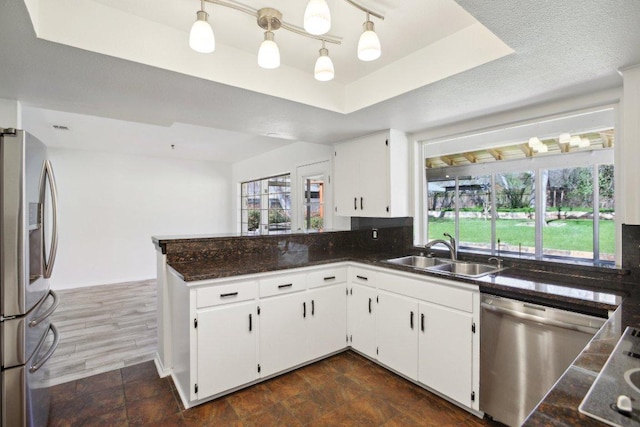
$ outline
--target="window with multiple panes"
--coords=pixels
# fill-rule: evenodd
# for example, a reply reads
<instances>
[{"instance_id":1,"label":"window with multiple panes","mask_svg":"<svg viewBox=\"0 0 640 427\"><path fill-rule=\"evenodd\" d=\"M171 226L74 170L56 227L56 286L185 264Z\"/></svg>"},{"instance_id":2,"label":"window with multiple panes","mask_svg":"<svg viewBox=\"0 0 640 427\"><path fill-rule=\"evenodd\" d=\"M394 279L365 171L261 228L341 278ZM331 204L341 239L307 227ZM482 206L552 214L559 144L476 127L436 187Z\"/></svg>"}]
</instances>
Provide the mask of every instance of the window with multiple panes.
<instances>
[{"instance_id":1,"label":"window with multiple panes","mask_svg":"<svg viewBox=\"0 0 640 427\"><path fill-rule=\"evenodd\" d=\"M245 234L277 234L289 232L291 228L291 184L290 173L244 182L241 185L241 231Z\"/></svg>"},{"instance_id":2,"label":"window with multiple panes","mask_svg":"<svg viewBox=\"0 0 640 427\"><path fill-rule=\"evenodd\" d=\"M425 219L428 240L439 239L446 233L456 236L460 249L497 255L537 259L579 260L606 263L615 261L614 221L615 217L613 147L613 129L608 128L571 135L579 142L560 142L559 138L542 140L543 148L530 146L527 142L517 145L480 150L476 152L430 158L425 155L426 179Z\"/></svg>"}]
</instances>

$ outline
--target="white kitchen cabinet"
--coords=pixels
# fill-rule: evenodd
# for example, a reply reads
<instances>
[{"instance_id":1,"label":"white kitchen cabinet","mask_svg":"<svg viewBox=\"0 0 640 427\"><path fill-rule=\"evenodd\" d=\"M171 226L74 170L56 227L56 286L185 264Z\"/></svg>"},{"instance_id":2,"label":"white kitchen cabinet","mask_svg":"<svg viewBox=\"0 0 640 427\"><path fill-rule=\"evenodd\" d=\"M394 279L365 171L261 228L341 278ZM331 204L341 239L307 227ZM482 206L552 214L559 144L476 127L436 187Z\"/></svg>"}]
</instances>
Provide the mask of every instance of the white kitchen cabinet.
<instances>
[{"instance_id":1,"label":"white kitchen cabinet","mask_svg":"<svg viewBox=\"0 0 640 427\"><path fill-rule=\"evenodd\" d=\"M257 305L255 301L223 305L197 311L197 374L198 396L202 397L214 395L252 381L258 378L257 367L257 326L256 309Z\"/></svg>"},{"instance_id":2,"label":"white kitchen cabinet","mask_svg":"<svg viewBox=\"0 0 640 427\"><path fill-rule=\"evenodd\" d=\"M418 381L459 402L469 407L473 405L472 398L473 388L473 342L475 326L472 313L428 303L420 302L420 317Z\"/></svg>"},{"instance_id":3,"label":"white kitchen cabinet","mask_svg":"<svg viewBox=\"0 0 640 427\"><path fill-rule=\"evenodd\" d=\"M300 273L284 274L260 280L260 333L259 360L262 378L271 375L340 350L346 347L346 267L331 267ZM274 295L263 298L264 295Z\"/></svg>"},{"instance_id":4,"label":"white kitchen cabinet","mask_svg":"<svg viewBox=\"0 0 640 427\"><path fill-rule=\"evenodd\" d=\"M260 316L259 363L261 367L261 376L265 377L298 365L306 361L308 352L305 345L307 331L306 318L310 313L311 307L307 304L307 292L298 292L264 299L260 300Z\"/></svg>"},{"instance_id":5,"label":"white kitchen cabinet","mask_svg":"<svg viewBox=\"0 0 640 427\"><path fill-rule=\"evenodd\" d=\"M342 283L313 289L308 292L307 297L308 304L307 323L307 360L312 360L340 350L346 347L347 313L346 281Z\"/></svg>"},{"instance_id":6,"label":"white kitchen cabinet","mask_svg":"<svg viewBox=\"0 0 640 427\"><path fill-rule=\"evenodd\" d=\"M379 291L377 309L377 328L378 360L383 364L413 380L417 380L418 376L418 301L414 299L384 291Z\"/></svg>"},{"instance_id":7,"label":"white kitchen cabinet","mask_svg":"<svg viewBox=\"0 0 640 427\"><path fill-rule=\"evenodd\" d=\"M349 285L348 306L348 323L349 345L356 350L372 358L376 359L376 320L377 308L376 304L377 290L368 286L352 283Z\"/></svg>"},{"instance_id":8,"label":"white kitchen cabinet","mask_svg":"<svg viewBox=\"0 0 640 427\"><path fill-rule=\"evenodd\" d=\"M335 210L338 215L360 217L400 217L409 215L409 166L408 143L406 135L401 132L391 129L387 131L336 144L334 154L334 190Z\"/></svg>"}]
</instances>

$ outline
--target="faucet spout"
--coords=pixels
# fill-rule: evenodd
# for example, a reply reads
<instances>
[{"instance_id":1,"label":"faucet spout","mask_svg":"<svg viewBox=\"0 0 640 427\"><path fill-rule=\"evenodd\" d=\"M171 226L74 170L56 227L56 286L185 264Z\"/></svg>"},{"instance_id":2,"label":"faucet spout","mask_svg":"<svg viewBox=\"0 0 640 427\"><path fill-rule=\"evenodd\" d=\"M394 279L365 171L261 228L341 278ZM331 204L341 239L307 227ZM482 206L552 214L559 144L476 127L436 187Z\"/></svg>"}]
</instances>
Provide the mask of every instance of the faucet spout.
<instances>
[{"instance_id":1,"label":"faucet spout","mask_svg":"<svg viewBox=\"0 0 640 427\"><path fill-rule=\"evenodd\" d=\"M425 245L425 249L431 249L434 245L438 244L442 244L446 246L450 253L451 260L456 260L457 258L455 249L453 245L449 242L445 240L440 239L436 239L429 242Z\"/></svg>"}]
</instances>

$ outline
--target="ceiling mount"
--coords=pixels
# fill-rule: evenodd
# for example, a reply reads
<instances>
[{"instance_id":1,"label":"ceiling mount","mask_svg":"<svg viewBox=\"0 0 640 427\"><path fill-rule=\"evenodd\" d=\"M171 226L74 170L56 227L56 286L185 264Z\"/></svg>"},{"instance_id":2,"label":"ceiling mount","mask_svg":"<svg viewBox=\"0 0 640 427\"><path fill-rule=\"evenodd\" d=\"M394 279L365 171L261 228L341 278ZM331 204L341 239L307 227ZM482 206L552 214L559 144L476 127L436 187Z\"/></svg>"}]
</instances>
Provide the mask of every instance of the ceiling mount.
<instances>
[{"instance_id":1,"label":"ceiling mount","mask_svg":"<svg viewBox=\"0 0 640 427\"><path fill-rule=\"evenodd\" d=\"M275 9L271 8L262 8L257 11L257 20L258 26L265 30L269 31L274 30L281 28L282 22L282 13Z\"/></svg>"}]
</instances>

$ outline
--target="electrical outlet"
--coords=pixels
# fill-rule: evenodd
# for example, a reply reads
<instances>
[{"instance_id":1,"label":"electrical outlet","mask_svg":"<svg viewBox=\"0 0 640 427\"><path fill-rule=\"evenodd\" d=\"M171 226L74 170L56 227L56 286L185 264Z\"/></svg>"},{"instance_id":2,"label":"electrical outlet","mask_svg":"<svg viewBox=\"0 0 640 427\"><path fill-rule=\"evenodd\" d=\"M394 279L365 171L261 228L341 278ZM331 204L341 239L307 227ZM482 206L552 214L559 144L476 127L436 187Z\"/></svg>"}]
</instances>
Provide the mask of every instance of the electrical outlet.
<instances>
[{"instance_id":1,"label":"electrical outlet","mask_svg":"<svg viewBox=\"0 0 640 427\"><path fill-rule=\"evenodd\" d=\"M372 229L372 239L377 240L378 238L378 229Z\"/></svg>"}]
</instances>

